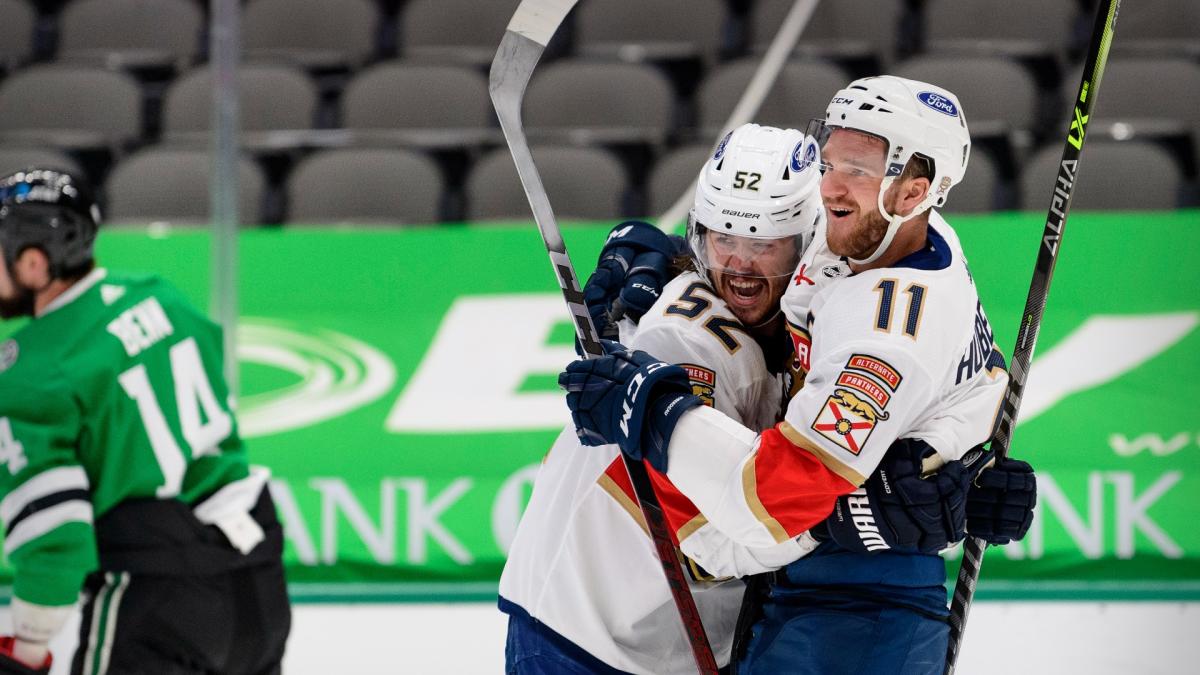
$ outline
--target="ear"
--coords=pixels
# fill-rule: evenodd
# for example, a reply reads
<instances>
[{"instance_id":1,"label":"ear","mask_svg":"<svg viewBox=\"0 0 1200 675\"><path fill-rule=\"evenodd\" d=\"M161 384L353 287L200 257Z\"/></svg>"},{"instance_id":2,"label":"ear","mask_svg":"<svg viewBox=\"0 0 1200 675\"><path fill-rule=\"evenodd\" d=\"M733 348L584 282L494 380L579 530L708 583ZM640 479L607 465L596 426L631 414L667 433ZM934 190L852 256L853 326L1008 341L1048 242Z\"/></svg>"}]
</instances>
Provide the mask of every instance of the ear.
<instances>
[{"instance_id":1,"label":"ear","mask_svg":"<svg viewBox=\"0 0 1200 675\"><path fill-rule=\"evenodd\" d=\"M927 197L931 184L929 178L920 177L903 180L897 187L896 202L893 207L892 212L898 215L907 216Z\"/></svg>"},{"instance_id":2,"label":"ear","mask_svg":"<svg viewBox=\"0 0 1200 675\"><path fill-rule=\"evenodd\" d=\"M49 285L53 278L50 271L48 257L41 249L34 247L25 249L16 259L14 265L14 277L24 286L35 289L42 289Z\"/></svg>"}]
</instances>

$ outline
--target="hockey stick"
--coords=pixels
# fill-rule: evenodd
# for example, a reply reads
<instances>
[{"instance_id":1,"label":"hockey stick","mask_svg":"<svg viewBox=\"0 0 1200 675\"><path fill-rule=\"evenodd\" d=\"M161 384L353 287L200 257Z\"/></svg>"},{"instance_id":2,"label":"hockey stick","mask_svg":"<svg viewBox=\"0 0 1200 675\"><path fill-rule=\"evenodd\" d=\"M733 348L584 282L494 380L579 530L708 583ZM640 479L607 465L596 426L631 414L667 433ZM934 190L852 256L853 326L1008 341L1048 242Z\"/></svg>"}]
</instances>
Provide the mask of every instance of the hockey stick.
<instances>
[{"instance_id":1,"label":"hockey stick","mask_svg":"<svg viewBox=\"0 0 1200 675\"><path fill-rule=\"evenodd\" d=\"M731 130L748 122L756 115L795 46L800 35L806 27L819 0L796 0L773 39L738 103L713 142L713 147ZM657 219L658 228L669 231L687 214L692 199L694 184L693 180L672 206Z\"/></svg>"},{"instance_id":2,"label":"hockey stick","mask_svg":"<svg viewBox=\"0 0 1200 675\"><path fill-rule=\"evenodd\" d=\"M1076 101L1054 187L1027 300L1013 353L1008 387L997 429L990 444L999 459L1007 454L1023 393L1069 211L1088 120L1092 113L1114 33L1120 0L1105 0L1099 4ZM965 544L950 611L950 637L947 652L945 674L952 675L961 648L967 620L987 543L980 538L970 537Z\"/></svg>"},{"instance_id":3,"label":"hockey stick","mask_svg":"<svg viewBox=\"0 0 1200 675\"><path fill-rule=\"evenodd\" d=\"M548 42L577 0L522 0L510 22L491 66L489 90L503 132L511 152L537 224L576 328L576 333L587 358L604 355L596 330L585 305L581 289L524 134L521 117L521 105L530 77ZM718 668L676 551L668 532L666 521L643 463L629 461L622 455L646 523L683 624L701 675L717 675Z\"/></svg>"}]
</instances>

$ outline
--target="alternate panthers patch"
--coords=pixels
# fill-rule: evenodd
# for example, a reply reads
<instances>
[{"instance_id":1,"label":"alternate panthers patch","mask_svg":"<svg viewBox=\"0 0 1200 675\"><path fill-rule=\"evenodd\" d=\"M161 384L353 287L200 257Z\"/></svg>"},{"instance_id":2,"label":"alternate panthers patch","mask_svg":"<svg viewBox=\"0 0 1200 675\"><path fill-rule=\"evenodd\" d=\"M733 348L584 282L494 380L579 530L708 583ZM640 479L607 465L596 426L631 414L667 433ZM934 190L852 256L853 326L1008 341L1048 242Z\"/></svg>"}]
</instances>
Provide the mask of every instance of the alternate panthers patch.
<instances>
[{"instance_id":1,"label":"alternate panthers patch","mask_svg":"<svg viewBox=\"0 0 1200 675\"><path fill-rule=\"evenodd\" d=\"M13 366L17 360L19 355L19 346L15 339L9 339L0 345L0 372L4 372Z\"/></svg>"},{"instance_id":2,"label":"alternate panthers patch","mask_svg":"<svg viewBox=\"0 0 1200 675\"><path fill-rule=\"evenodd\" d=\"M860 454L877 423L888 418L890 414L877 412L872 405L843 389L836 389L833 395L828 398L811 427L815 431L856 456Z\"/></svg>"},{"instance_id":3,"label":"alternate panthers patch","mask_svg":"<svg viewBox=\"0 0 1200 675\"><path fill-rule=\"evenodd\" d=\"M692 393L700 398L704 404L710 407L714 406L715 378L715 371L692 364L680 364L687 374L692 387Z\"/></svg>"},{"instance_id":4,"label":"alternate panthers patch","mask_svg":"<svg viewBox=\"0 0 1200 675\"><path fill-rule=\"evenodd\" d=\"M897 370L889 364L878 358L861 354L853 354L845 365L846 370L855 370L868 373L879 379L892 391L896 391L903 378Z\"/></svg>"}]
</instances>

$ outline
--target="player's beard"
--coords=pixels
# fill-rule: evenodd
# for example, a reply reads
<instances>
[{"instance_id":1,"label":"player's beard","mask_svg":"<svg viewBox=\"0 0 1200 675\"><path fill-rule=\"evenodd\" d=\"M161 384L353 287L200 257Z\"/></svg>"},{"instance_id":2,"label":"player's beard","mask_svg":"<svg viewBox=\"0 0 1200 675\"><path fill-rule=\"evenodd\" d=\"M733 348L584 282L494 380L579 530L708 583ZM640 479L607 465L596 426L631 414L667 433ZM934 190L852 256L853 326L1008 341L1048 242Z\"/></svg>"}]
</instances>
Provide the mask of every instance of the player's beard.
<instances>
[{"instance_id":1,"label":"player's beard","mask_svg":"<svg viewBox=\"0 0 1200 675\"><path fill-rule=\"evenodd\" d=\"M827 244L834 254L853 259L864 259L873 254L885 236L889 223L872 202L870 209L856 208L857 221L850 228L833 226L827 229ZM826 213L833 221L832 214Z\"/></svg>"},{"instance_id":2,"label":"player's beard","mask_svg":"<svg viewBox=\"0 0 1200 675\"><path fill-rule=\"evenodd\" d=\"M33 290L18 283L14 283L15 293L13 297L6 298L0 297L0 319L9 319L26 316L33 316L35 304L35 295Z\"/></svg>"},{"instance_id":3,"label":"player's beard","mask_svg":"<svg viewBox=\"0 0 1200 675\"><path fill-rule=\"evenodd\" d=\"M745 277L729 273L713 271L710 275L714 287L729 309L744 327L753 328L773 318L779 312L779 303L791 275L768 277ZM753 295L747 296L744 291L749 288L754 290ZM735 279L738 283L738 288L733 287Z\"/></svg>"}]
</instances>

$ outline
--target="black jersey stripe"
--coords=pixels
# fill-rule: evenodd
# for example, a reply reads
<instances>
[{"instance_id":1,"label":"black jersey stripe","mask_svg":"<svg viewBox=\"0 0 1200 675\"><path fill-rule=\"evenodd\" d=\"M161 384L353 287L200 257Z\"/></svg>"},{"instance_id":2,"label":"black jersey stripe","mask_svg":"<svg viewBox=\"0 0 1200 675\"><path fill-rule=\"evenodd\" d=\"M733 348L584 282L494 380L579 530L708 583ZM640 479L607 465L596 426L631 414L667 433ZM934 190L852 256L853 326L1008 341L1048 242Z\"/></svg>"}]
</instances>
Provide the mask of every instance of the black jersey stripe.
<instances>
[{"instance_id":1,"label":"black jersey stripe","mask_svg":"<svg viewBox=\"0 0 1200 675\"><path fill-rule=\"evenodd\" d=\"M32 500L25 505L8 524L6 530L6 536L11 534L21 522L39 512L67 502L79 500L90 503L91 495L89 490L81 488L65 490L49 494Z\"/></svg>"}]
</instances>

